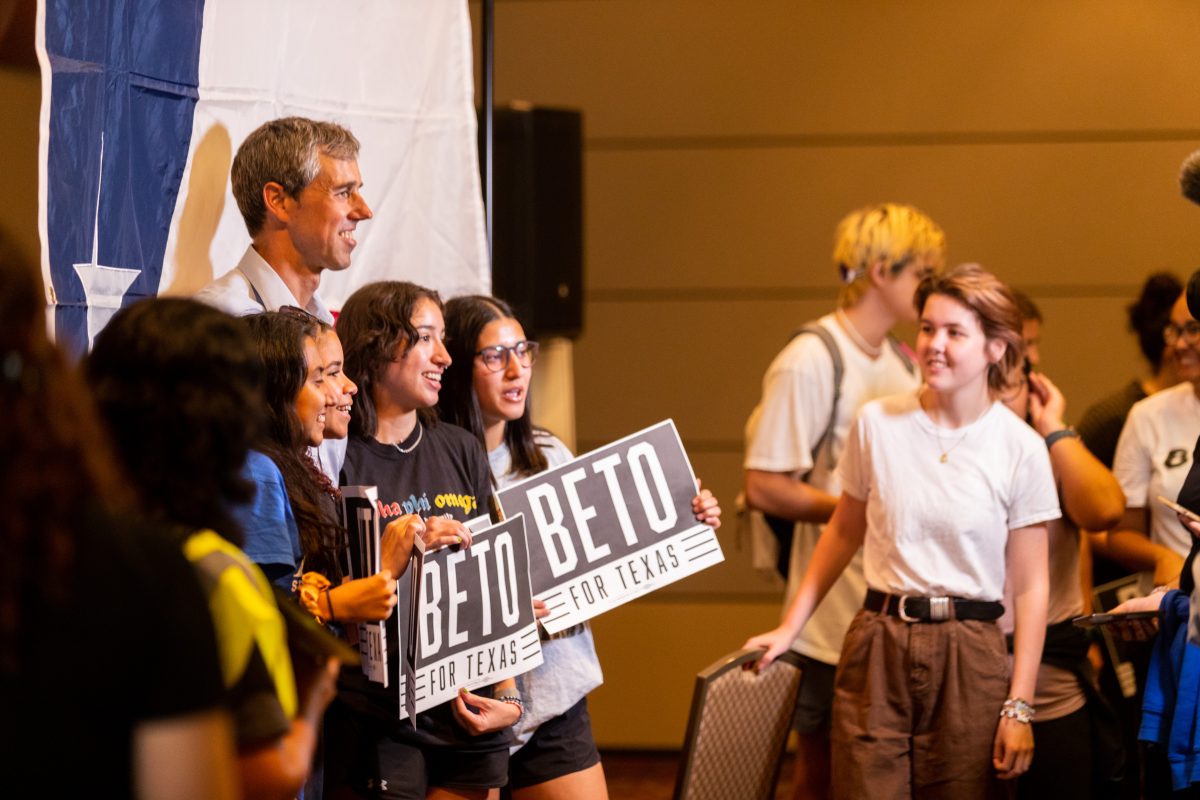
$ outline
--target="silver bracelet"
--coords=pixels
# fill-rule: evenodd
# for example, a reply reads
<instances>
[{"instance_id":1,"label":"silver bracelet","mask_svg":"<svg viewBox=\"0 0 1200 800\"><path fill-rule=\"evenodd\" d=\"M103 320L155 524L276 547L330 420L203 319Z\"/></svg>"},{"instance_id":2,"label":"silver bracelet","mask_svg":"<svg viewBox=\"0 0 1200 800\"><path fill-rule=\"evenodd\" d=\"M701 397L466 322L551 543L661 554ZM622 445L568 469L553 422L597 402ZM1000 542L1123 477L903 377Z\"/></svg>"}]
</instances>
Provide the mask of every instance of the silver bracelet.
<instances>
[{"instance_id":1,"label":"silver bracelet","mask_svg":"<svg viewBox=\"0 0 1200 800\"><path fill-rule=\"evenodd\" d=\"M1035 710L1029 703L1022 699L1018 698L1009 698L1004 703L1000 712L1000 717L1012 719L1022 724L1031 724L1035 715Z\"/></svg>"},{"instance_id":2,"label":"silver bracelet","mask_svg":"<svg viewBox=\"0 0 1200 800\"><path fill-rule=\"evenodd\" d=\"M518 724L523 718L525 714L525 707L522 699L519 694L511 693L498 695L494 699L517 706L520 712L518 720L512 724Z\"/></svg>"}]
</instances>

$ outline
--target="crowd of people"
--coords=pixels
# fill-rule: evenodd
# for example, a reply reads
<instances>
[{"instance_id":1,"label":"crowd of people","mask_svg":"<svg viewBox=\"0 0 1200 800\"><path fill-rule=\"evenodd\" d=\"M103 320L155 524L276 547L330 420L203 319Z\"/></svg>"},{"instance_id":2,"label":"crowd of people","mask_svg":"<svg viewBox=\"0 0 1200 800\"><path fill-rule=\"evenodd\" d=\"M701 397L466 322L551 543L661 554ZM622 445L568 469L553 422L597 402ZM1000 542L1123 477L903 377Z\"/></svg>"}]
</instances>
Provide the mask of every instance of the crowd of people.
<instances>
[{"instance_id":1,"label":"crowd of people","mask_svg":"<svg viewBox=\"0 0 1200 800\"><path fill-rule=\"evenodd\" d=\"M4 748L18 785L44 787L40 794L74 794L80 779L114 797L472 797L605 798L608 791L585 700L603 677L587 624L542 637L543 663L529 673L475 689L402 722L399 704L399 636L387 637L390 689L288 637L292 605L335 634L353 637L357 624L393 619L398 585L415 549L472 548L471 520L489 512L494 491L572 459L564 443L531 423L529 385L538 350L503 299L461 296L445 304L435 290L399 280L367 284L349 296L336 319L317 293L323 271L349 268L357 224L373 216L360 191L357 139L340 125L293 117L266 122L242 143L232 164L232 187L252 241L239 265L191 298L150 298L117 313L76 370L47 337L41 279L18 259L3 259L3 302L9 322L3 335L4 390L15 419L4 430L15 457L5 488L18 519L4 529L7 577L0 616L3 655ZM457 497L450 507L384 513L377 573L346 575L348 536L339 487L377 486L381 509L400 509L406 497ZM698 521L717 528L722 510L710 492L697 490L692 507ZM64 755L77 775L52 784ZM70 754L45 744L67 730ZM143 608L138 619L109 613Z\"/></svg>"},{"instance_id":2,"label":"crowd of people","mask_svg":"<svg viewBox=\"0 0 1200 800\"><path fill-rule=\"evenodd\" d=\"M1066 424L1066 399L1039 365L1044 321L1036 303L976 264L944 268L945 234L930 217L909 205L883 204L852 212L837 226L833 259L843 286L836 311L800 328L767 369L760 402L747 421L744 500L757 564L786 579L787 601L780 625L745 642L762 650L761 670L789 649L799 653L803 670L792 723L797 735L793 798L978 797L1062 798L1191 796L1200 777L1197 680L1187 641L1191 580L1189 556L1200 527L1156 499L1161 496L1197 508L1200 477L1190 473L1200 431L1200 330L1181 282L1168 273L1151 275L1128 313L1150 370L1085 411L1078 430ZM1164 629L1153 644L1117 652L1110 640L1154 637L1157 624L1120 615L1159 609ZM1094 608L1096 580L1142 596L1111 609ZM1105 648L1076 619L1113 609ZM915 352L891 339L891 328L904 320L918 325ZM1121 714L1131 697L1146 713ZM1131 681L1112 677L1132 669Z\"/></svg>"},{"instance_id":3,"label":"crowd of people","mask_svg":"<svg viewBox=\"0 0 1200 800\"><path fill-rule=\"evenodd\" d=\"M471 548L471 520L489 510L493 493L573 458L562 441L531 423L530 379L539 349L504 300L480 295L443 300L435 290L402 281L371 282L351 294L336 317L318 294L323 271L350 268L357 225L369 220L353 133L336 124L292 117L266 122L238 147L231 183L251 241L239 265L192 297L143 300L117 313L77 369L47 337L41 278L17 258L0 258L0 386L10 410L7 526L0 596L0 672L11 781L54 795L99 786L105 795L155 797L607 798L586 696L604 680L588 624L542 636L543 663L528 673L477 689L401 722L399 637L388 638L389 689L334 657L289 643L289 614L299 609L338 636L392 617L413 549ZM833 258L842 287L835 311L799 329L766 371L761 402L748 419L744 498L758 561L786 578L787 604L779 627L748 640L764 670L787 649L799 652L804 670L795 710L795 797L1123 797L1186 790L1200 777L1200 738L1184 724L1199 707L1200 662L1188 651L1192 543L1200 528L1154 500L1160 495L1200 509L1200 474L1190 475L1200 427L1200 329L1182 285L1169 274L1151 275L1129 318L1150 371L1083 413L1078 431L1066 424L1066 398L1039 368L1043 318L1035 303L977 264L946 268L943 229L912 206L885 203L851 212L836 229ZM1147 721L1122 719L1105 655L1074 619L1093 610L1093 585L1129 574L1145 575L1140 597L1117 609L1159 612L1163 627L1119 621L1112 630L1130 638L1158 637L1137 656ZM340 486L377 486L384 524L376 573L350 577ZM691 509L700 523L721 525L718 500L698 487ZM447 509L403 508L405 498L455 496ZM891 336L899 323L917 324L915 352Z\"/></svg>"}]
</instances>

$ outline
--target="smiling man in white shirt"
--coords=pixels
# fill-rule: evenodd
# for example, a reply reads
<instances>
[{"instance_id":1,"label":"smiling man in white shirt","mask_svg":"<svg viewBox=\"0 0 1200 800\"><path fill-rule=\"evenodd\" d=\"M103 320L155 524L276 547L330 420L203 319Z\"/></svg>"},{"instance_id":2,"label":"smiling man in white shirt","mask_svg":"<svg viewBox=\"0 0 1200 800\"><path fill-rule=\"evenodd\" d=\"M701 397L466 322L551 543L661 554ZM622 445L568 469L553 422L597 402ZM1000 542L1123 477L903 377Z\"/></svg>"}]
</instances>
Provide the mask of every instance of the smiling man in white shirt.
<instances>
[{"instance_id":1,"label":"smiling man in white shirt","mask_svg":"<svg viewBox=\"0 0 1200 800\"><path fill-rule=\"evenodd\" d=\"M196 299L238 316L289 306L302 308L330 324L334 317L317 294L323 270L345 270L350 264L358 223L372 218L372 213L360 191L363 186L357 162L359 143L350 131L337 124L291 116L267 122L251 133L238 149L231 170L232 190L252 241L238 266L197 292Z\"/></svg>"}]
</instances>

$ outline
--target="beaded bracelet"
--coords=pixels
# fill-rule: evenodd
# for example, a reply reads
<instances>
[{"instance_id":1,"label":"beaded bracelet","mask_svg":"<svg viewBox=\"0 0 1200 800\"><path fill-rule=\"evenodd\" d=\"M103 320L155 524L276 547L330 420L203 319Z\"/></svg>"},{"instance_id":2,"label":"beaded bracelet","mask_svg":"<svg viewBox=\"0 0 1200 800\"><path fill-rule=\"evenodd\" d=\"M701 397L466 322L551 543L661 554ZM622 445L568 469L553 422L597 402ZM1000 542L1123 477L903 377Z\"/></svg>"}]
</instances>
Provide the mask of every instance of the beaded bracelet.
<instances>
[{"instance_id":1,"label":"beaded bracelet","mask_svg":"<svg viewBox=\"0 0 1200 800\"><path fill-rule=\"evenodd\" d=\"M516 722L513 723L514 725L519 723L523 718L525 714L525 707L522 698L517 694L503 694L495 697L496 700L514 705L518 707L520 713Z\"/></svg>"},{"instance_id":2,"label":"beaded bracelet","mask_svg":"<svg viewBox=\"0 0 1200 800\"><path fill-rule=\"evenodd\" d=\"M1035 709L1027 702L1019 698L1009 698L1004 703L1000 712L1000 717L1012 719L1022 724L1029 724L1033 721L1035 714Z\"/></svg>"}]
</instances>

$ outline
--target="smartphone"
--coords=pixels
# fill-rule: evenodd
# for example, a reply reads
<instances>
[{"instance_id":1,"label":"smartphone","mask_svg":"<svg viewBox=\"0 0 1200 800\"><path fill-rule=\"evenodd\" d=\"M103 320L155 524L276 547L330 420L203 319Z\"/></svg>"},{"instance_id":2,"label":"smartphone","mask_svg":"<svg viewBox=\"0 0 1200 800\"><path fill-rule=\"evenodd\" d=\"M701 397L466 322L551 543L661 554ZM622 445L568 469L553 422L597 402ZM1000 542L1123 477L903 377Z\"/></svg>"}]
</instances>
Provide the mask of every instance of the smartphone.
<instances>
[{"instance_id":1,"label":"smartphone","mask_svg":"<svg viewBox=\"0 0 1200 800\"><path fill-rule=\"evenodd\" d=\"M1158 611L1138 611L1123 613L1096 613L1077 617L1071 620L1074 625L1083 628L1093 628L1097 626L1126 621L1154 619L1158 617Z\"/></svg>"},{"instance_id":2,"label":"smartphone","mask_svg":"<svg viewBox=\"0 0 1200 800\"><path fill-rule=\"evenodd\" d=\"M1160 495L1156 497L1158 501L1179 514L1180 514L1195 522L1200 522L1200 515L1165 497Z\"/></svg>"}]
</instances>

